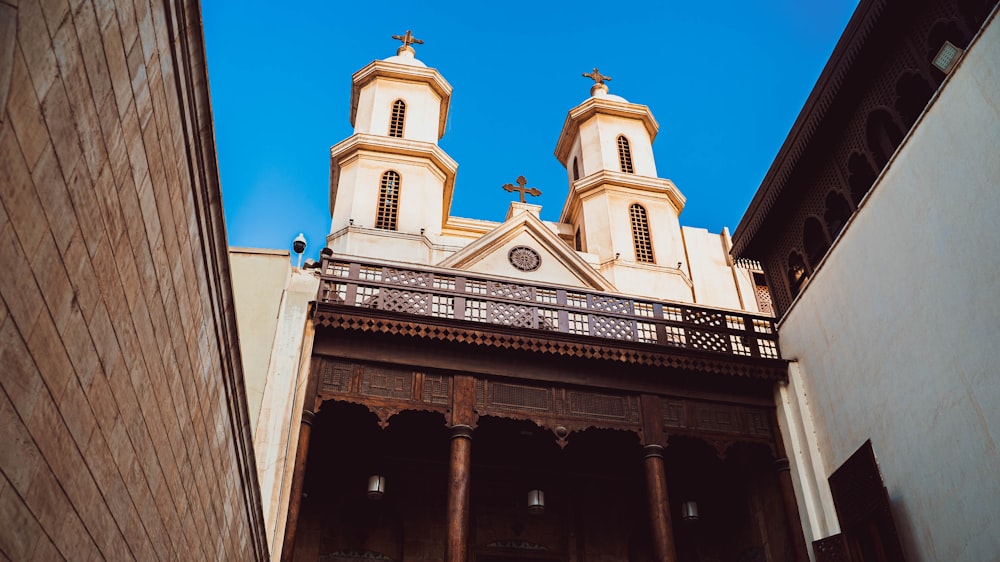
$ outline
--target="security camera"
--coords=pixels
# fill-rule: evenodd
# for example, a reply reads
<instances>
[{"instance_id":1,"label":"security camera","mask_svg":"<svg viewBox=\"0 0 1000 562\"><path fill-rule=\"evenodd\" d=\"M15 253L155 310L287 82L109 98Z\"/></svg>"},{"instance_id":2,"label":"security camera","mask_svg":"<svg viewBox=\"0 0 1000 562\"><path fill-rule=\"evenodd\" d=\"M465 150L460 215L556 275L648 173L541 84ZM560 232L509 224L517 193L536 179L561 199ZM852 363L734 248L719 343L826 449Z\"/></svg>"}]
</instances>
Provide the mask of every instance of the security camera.
<instances>
[{"instance_id":1,"label":"security camera","mask_svg":"<svg viewBox=\"0 0 1000 562\"><path fill-rule=\"evenodd\" d=\"M307 245L306 240L303 233L299 233L297 237L293 240L293 248L294 252L298 254L302 254L305 250Z\"/></svg>"}]
</instances>

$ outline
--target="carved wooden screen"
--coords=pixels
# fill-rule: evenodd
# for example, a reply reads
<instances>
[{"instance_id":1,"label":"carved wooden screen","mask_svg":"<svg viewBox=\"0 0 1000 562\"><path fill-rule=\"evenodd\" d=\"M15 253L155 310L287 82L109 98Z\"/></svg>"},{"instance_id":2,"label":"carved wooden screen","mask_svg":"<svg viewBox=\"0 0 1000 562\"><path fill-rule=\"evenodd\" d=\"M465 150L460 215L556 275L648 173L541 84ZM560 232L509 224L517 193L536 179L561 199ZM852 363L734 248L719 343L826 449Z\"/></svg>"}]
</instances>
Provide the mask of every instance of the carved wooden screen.
<instances>
[{"instance_id":1,"label":"carved wooden screen","mask_svg":"<svg viewBox=\"0 0 1000 562\"><path fill-rule=\"evenodd\" d=\"M843 537L839 540L833 537L814 543L817 553L817 560L848 560L854 562L901 562L905 561L891 513L888 493L884 485L870 439L864 444L830 476L829 482ZM820 548L830 556L819 558Z\"/></svg>"},{"instance_id":2,"label":"carved wooden screen","mask_svg":"<svg viewBox=\"0 0 1000 562\"><path fill-rule=\"evenodd\" d=\"M634 173L632 158L629 141L625 137L621 135L617 137L617 144L620 167L620 171L626 173Z\"/></svg>"},{"instance_id":3,"label":"carved wooden screen","mask_svg":"<svg viewBox=\"0 0 1000 562\"><path fill-rule=\"evenodd\" d=\"M404 100L397 100L393 103L389 131L389 136L392 137L402 138L404 127L406 106Z\"/></svg>"},{"instance_id":4,"label":"carved wooden screen","mask_svg":"<svg viewBox=\"0 0 1000 562\"><path fill-rule=\"evenodd\" d=\"M400 175L396 172L391 170L384 173L381 178L377 214L375 228L391 230L397 230L397 219L399 195L400 183Z\"/></svg>"},{"instance_id":5,"label":"carved wooden screen","mask_svg":"<svg viewBox=\"0 0 1000 562\"><path fill-rule=\"evenodd\" d=\"M636 262L654 263L653 253L650 236L648 216L645 208L638 204L631 204L629 210Z\"/></svg>"}]
</instances>

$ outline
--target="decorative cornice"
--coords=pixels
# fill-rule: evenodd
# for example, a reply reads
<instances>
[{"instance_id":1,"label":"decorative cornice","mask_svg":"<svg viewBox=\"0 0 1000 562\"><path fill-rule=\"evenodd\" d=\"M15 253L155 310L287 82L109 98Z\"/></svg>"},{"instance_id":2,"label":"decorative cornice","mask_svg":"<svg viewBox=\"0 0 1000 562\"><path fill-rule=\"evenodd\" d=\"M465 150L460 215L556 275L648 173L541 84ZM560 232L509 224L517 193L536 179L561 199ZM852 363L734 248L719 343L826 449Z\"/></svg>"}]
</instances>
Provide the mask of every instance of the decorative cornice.
<instances>
[{"instance_id":1,"label":"decorative cornice","mask_svg":"<svg viewBox=\"0 0 1000 562\"><path fill-rule=\"evenodd\" d=\"M572 213L584 198L600 190L637 191L644 195L667 199L679 215L686 203L686 198L669 179L617 172L606 170L599 170L572 183L560 217L560 223L573 223Z\"/></svg>"},{"instance_id":2,"label":"decorative cornice","mask_svg":"<svg viewBox=\"0 0 1000 562\"><path fill-rule=\"evenodd\" d=\"M443 220L447 220L453 193L458 164L442 149L437 145L429 142L360 133L355 134L330 148L331 168L330 199L330 211L332 215L342 165L362 152L386 154L395 157L407 157L427 160L444 177L443 210Z\"/></svg>"},{"instance_id":3,"label":"decorative cornice","mask_svg":"<svg viewBox=\"0 0 1000 562\"><path fill-rule=\"evenodd\" d=\"M775 203L784 190L788 179L797 165L807 146L813 141L814 135L840 91L860 52L868 40L889 0L869 0L861 3L856 10L798 117L734 233L732 255L736 257L742 257L754 240Z\"/></svg>"},{"instance_id":4,"label":"decorative cornice","mask_svg":"<svg viewBox=\"0 0 1000 562\"><path fill-rule=\"evenodd\" d=\"M592 97L569 111L560 134L555 151L555 156L566 167L573 140L581 124L598 114L599 114L641 121L650 137L650 143L654 140L658 130L658 124L647 106L643 105L603 98Z\"/></svg>"},{"instance_id":5,"label":"decorative cornice","mask_svg":"<svg viewBox=\"0 0 1000 562\"><path fill-rule=\"evenodd\" d=\"M629 342L607 345L590 337L523 329L465 321L436 319L431 324L427 317L369 309L360 310L351 306L323 303L318 303L313 319L316 326L351 332L376 333L482 347L499 348L551 355L702 372L720 375L782 381L787 379L787 361L778 359L765 359L719 356L709 352L648 346Z\"/></svg>"},{"instance_id":6,"label":"decorative cornice","mask_svg":"<svg viewBox=\"0 0 1000 562\"><path fill-rule=\"evenodd\" d=\"M427 84L439 97L441 101L438 136L439 140L444 135L452 90L451 86L436 69L425 67L407 65L381 60L375 60L352 75L352 88L350 118L351 126L355 125L361 90L369 83L377 78L385 78L411 82L421 82Z\"/></svg>"}]
</instances>

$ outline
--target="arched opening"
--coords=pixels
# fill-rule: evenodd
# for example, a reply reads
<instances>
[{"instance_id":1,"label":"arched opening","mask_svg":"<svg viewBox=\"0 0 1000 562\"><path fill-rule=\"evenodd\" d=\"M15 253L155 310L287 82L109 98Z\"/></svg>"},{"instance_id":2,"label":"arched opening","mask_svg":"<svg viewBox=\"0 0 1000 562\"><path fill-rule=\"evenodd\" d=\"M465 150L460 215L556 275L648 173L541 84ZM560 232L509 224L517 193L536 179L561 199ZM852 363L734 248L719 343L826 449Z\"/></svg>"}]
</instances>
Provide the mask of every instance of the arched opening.
<instances>
[{"instance_id":1,"label":"arched opening","mask_svg":"<svg viewBox=\"0 0 1000 562\"><path fill-rule=\"evenodd\" d=\"M654 263L654 259L652 247L647 213L645 208L638 204L631 204L629 210L636 262Z\"/></svg>"},{"instance_id":2,"label":"arched opening","mask_svg":"<svg viewBox=\"0 0 1000 562\"><path fill-rule=\"evenodd\" d=\"M837 192L833 191L827 194L825 205L824 218L829 236L831 240L836 239L851 215L851 210L845 198Z\"/></svg>"},{"instance_id":3,"label":"arched opening","mask_svg":"<svg viewBox=\"0 0 1000 562\"><path fill-rule=\"evenodd\" d=\"M320 559L338 560L352 553L359 553L380 560L402 560L408 537L432 533L444 523L449 435L441 413L404 411L392 416L386 429L380 429L379 418L365 407L357 404L327 400L314 419L303 491L304 496L296 533L296 552L318 551ZM371 476L383 476L385 485L383 496L375 500L368 494ZM443 559L442 547L428 552L429 559Z\"/></svg>"},{"instance_id":4,"label":"arched opening","mask_svg":"<svg viewBox=\"0 0 1000 562\"><path fill-rule=\"evenodd\" d=\"M575 251L582 251L582 244L581 231L578 226L575 231L574 239L575 245Z\"/></svg>"},{"instance_id":5,"label":"arched opening","mask_svg":"<svg viewBox=\"0 0 1000 562\"><path fill-rule=\"evenodd\" d=\"M389 230L397 230L397 224L399 193L401 180L400 175L396 172L391 170L385 172L381 178L375 228Z\"/></svg>"},{"instance_id":6,"label":"arched opening","mask_svg":"<svg viewBox=\"0 0 1000 562\"><path fill-rule=\"evenodd\" d=\"M788 259L788 264L786 270L786 274L791 298L793 299L798 295L801 288L808 278L808 274L802 257L798 252L793 252Z\"/></svg>"},{"instance_id":7,"label":"arched opening","mask_svg":"<svg viewBox=\"0 0 1000 562\"><path fill-rule=\"evenodd\" d=\"M617 144L620 167L620 171L626 173L634 173L633 164L629 141L622 135L617 136Z\"/></svg>"},{"instance_id":8,"label":"arched opening","mask_svg":"<svg viewBox=\"0 0 1000 562\"><path fill-rule=\"evenodd\" d=\"M666 473L673 519L673 533L678 561L712 560L747 561L792 559L781 556L768 557L768 553L786 553L791 547L791 537L787 526L778 479L774 469L774 459L765 444L734 443L671 434L670 445L665 451ZM698 514L697 520L685 519L682 506L686 502L695 502Z\"/></svg>"},{"instance_id":9,"label":"arched opening","mask_svg":"<svg viewBox=\"0 0 1000 562\"><path fill-rule=\"evenodd\" d=\"M578 160L575 156L572 161L572 172L573 182L579 179L580 175L578 161Z\"/></svg>"},{"instance_id":10,"label":"arched opening","mask_svg":"<svg viewBox=\"0 0 1000 562\"><path fill-rule=\"evenodd\" d=\"M903 134L890 113L883 109L877 109L868 116L866 127L866 141L869 151L872 155L879 172L884 168L902 140Z\"/></svg>"},{"instance_id":11,"label":"arched opening","mask_svg":"<svg viewBox=\"0 0 1000 562\"><path fill-rule=\"evenodd\" d=\"M864 154L858 153L853 153L848 160L848 182L852 199L856 208L858 206L873 184L877 176Z\"/></svg>"},{"instance_id":12,"label":"arched opening","mask_svg":"<svg viewBox=\"0 0 1000 562\"><path fill-rule=\"evenodd\" d=\"M389 131L389 137L403 138L405 118L406 105L404 101L400 99L393 101L391 116Z\"/></svg>"},{"instance_id":13,"label":"arched opening","mask_svg":"<svg viewBox=\"0 0 1000 562\"><path fill-rule=\"evenodd\" d=\"M829 242L822 224L816 217L810 217L805 220L803 228L803 245L809 265L814 270L825 254L829 247Z\"/></svg>"},{"instance_id":14,"label":"arched opening","mask_svg":"<svg viewBox=\"0 0 1000 562\"><path fill-rule=\"evenodd\" d=\"M895 108L903 122L904 128L909 130L913 125L926 106L933 93L931 87L923 77L916 73L904 73L897 82L895 89L897 97L895 104Z\"/></svg>"}]
</instances>

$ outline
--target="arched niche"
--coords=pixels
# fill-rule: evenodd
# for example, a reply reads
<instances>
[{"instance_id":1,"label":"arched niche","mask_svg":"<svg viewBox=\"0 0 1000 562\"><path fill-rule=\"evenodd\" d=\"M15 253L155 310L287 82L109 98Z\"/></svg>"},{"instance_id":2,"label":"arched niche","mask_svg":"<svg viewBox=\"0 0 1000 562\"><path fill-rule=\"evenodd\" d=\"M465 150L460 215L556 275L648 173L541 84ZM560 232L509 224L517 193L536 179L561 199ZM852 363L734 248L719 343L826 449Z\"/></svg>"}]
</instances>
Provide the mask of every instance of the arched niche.
<instances>
[{"instance_id":1,"label":"arched niche","mask_svg":"<svg viewBox=\"0 0 1000 562\"><path fill-rule=\"evenodd\" d=\"M879 108L869 114L866 124L866 143L877 170L881 172L903 139L903 133L891 113L883 108Z\"/></svg>"},{"instance_id":2,"label":"arched niche","mask_svg":"<svg viewBox=\"0 0 1000 562\"><path fill-rule=\"evenodd\" d=\"M896 95L895 108L901 119L905 129L910 129L923 111L933 94L933 90L924 77L915 72L907 72L900 76L896 83L895 89Z\"/></svg>"},{"instance_id":3,"label":"arched niche","mask_svg":"<svg viewBox=\"0 0 1000 562\"><path fill-rule=\"evenodd\" d=\"M848 164L848 182L852 199L855 206L858 206L873 184L877 176L870 163L864 154L856 152L849 157Z\"/></svg>"},{"instance_id":4,"label":"arched niche","mask_svg":"<svg viewBox=\"0 0 1000 562\"><path fill-rule=\"evenodd\" d=\"M831 241L837 237L850 217L852 211L846 199L839 193L835 191L831 191L826 197L824 215L824 221Z\"/></svg>"},{"instance_id":5,"label":"arched niche","mask_svg":"<svg viewBox=\"0 0 1000 562\"><path fill-rule=\"evenodd\" d=\"M801 255L797 252L792 252L787 259L786 274L790 296L793 300L798 295L802 286L808 278L808 272L804 261Z\"/></svg>"},{"instance_id":6,"label":"arched niche","mask_svg":"<svg viewBox=\"0 0 1000 562\"><path fill-rule=\"evenodd\" d=\"M823 258L829 248L830 243L827 237L825 229L821 221L815 217L809 217L804 221L803 228L803 249L805 250L807 262L813 270Z\"/></svg>"}]
</instances>

